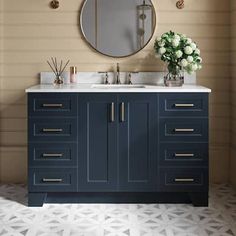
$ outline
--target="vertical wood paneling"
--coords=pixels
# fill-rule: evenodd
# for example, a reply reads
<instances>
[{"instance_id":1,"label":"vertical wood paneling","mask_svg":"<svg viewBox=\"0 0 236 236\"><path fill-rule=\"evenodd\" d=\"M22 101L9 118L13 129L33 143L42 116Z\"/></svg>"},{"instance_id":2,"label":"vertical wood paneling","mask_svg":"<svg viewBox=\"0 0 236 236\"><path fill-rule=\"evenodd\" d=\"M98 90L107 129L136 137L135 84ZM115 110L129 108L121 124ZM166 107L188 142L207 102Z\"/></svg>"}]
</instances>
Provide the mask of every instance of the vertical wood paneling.
<instances>
[{"instance_id":1,"label":"vertical wood paneling","mask_svg":"<svg viewBox=\"0 0 236 236\"><path fill-rule=\"evenodd\" d=\"M97 54L83 41L78 24L80 6L83 0L61 1L59 10L53 10L48 7L49 0L34 1L30 0L0 0L0 120L0 147L4 147L5 152L0 152L1 165L0 170L3 174L5 167L12 176L1 174L2 181L12 181L25 180L26 152L20 152L18 156L12 149L19 146L26 149L26 96L24 92L25 88L38 83L38 73L49 69L45 61L53 55L65 59L71 59L71 63L77 66L79 71L95 71L114 70L116 62L120 62L122 70L127 71L139 70L144 71L159 71L163 69L163 64L153 55L153 47L154 39L166 31L173 30L189 35L198 43L201 49L204 62L202 71L198 72L198 83L210 87L213 91L210 97L210 140L211 150L211 181L224 182L228 178L229 154L229 134L230 109L229 105L231 80L229 72L230 46L230 0L188 0L185 4L185 9L179 11L175 5L176 1L170 0L153 0L158 17L155 35L148 46L138 54L131 57L120 59L114 59ZM21 174L7 159L8 159L20 165Z\"/></svg>"}]
</instances>

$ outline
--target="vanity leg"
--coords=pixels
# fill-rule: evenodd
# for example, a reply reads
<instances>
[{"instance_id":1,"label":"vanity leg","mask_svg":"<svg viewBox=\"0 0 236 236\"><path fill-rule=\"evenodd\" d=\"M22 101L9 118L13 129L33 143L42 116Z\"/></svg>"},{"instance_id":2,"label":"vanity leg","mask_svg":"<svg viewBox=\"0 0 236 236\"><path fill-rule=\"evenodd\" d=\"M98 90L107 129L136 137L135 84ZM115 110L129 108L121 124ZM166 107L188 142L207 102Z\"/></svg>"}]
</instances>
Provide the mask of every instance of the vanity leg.
<instances>
[{"instance_id":1,"label":"vanity leg","mask_svg":"<svg viewBox=\"0 0 236 236\"><path fill-rule=\"evenodd\" d=\"M189 193L189 195L193 205L196 207L208 207L208 192L202 192L198 193L196 192L194 193Z\"/></svg>"},{"instance_id":2,"label":"vanity leg","mask_svg":"<svg viewBox=\"0 0 236 236\"><path fill-rule=\"evenodd\" d=\"M28 193L28 206L31 207L39 207L43 206L45 200L47 196L47 193Z\"/></svg>"}]
</instances>

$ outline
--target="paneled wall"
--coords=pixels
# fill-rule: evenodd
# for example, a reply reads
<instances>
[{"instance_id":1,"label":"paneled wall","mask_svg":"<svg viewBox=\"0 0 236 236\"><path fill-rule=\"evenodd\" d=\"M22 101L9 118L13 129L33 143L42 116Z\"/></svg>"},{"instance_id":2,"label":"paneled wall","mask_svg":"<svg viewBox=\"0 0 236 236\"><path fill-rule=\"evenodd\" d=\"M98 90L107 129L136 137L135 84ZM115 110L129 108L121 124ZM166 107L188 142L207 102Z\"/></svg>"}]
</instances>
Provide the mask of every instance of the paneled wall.
<instances>
[{"instance_id":1,"label":"paneled wall","mask_svg":"<svg viewBox=\"0 0 236 236\"><path fill-rule=\"evenodd\" d=\"M25 182L27 177L27 154L26 147L27 143L26 96L23 89L38 83L38 73L49 69L45 61L52 56L65 59L70 59L72 64L77 66L79 71L94 71L113 70L116 62L120 62L122 70L161 71L163 67L159 60L153 56L153 39L147 47L139 53L131 57L122 59L112 59L98 54L91 50L83 40L78 26L79 10L83 0L61 0L60 10L53 10L48 7L50 0L0 0L0 25L1 29L0 42L0 64L1 68L0 81L0 115L0 178L2 182ZM210 169L211 180L215 182L228 182L229 157L230 117L229 93L230 87L229 59L230 37L230 0L187 0L185 9L179 11L175 6L176 0L153 0L157 12L158 20L155 38L166 31L173 30L189 35L200 45L204 62L203 70L198 73L198 83L210 87L213 91L210 98Z\"/></svg>"},{"instance_id":2,"label":"paneled wall","mask_svg":"<svg viewBox=\"0 0 236 236\"><path fill-rule=\"evenodd\" d=\"M231 147L230 168L230 181L234 186L236 189L236 2L235 0L231 0L231 50L231 72L232 76L231 95L231 109L232 107L231 114Z\"/></svg>"}]
</instances>

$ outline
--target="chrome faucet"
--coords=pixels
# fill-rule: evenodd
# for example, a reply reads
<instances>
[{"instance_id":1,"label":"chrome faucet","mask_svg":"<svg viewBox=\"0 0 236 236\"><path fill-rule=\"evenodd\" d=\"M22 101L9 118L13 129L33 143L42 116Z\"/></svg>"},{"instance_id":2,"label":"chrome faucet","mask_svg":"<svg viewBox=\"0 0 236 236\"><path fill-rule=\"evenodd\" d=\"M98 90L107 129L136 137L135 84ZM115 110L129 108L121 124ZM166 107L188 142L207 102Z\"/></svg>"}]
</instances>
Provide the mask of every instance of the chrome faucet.
<instances>
[{"instance_id":1,"label":"chrome faucet","mask_svg":"<svg viewBox=\"0 0 236 236\"><path fill-rule=\"evenodd\" d=\"M121 84L120 77L120 68L119 63L117 63L116 76L116 84Z\"/></svg>"}]
</instances>

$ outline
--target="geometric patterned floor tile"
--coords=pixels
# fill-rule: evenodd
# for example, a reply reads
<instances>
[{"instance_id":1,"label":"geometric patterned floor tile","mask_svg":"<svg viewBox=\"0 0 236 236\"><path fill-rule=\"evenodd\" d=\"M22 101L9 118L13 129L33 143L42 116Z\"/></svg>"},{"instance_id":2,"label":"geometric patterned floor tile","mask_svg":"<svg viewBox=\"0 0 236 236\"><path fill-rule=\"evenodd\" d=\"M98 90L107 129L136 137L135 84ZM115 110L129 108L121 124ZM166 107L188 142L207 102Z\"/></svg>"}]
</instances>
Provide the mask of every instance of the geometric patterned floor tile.
<instances>
[{"instance_id":1,"label":"geometric patterned floor tile","mask_svg":"<svg viewBox=\"0 0 236 236\"><path fill-rule=\"evenodd\" d=\"M29 208L26 206L27 200L27 188L23 185L0 185L0 236L209 236L229 236L236 235L236 193L230 186L226 185L212 185L210 191L210 199L208 208L201 207L197 208L187 204L46 204L42 207L36 208Z\"/></svg>"}]
</instances>

